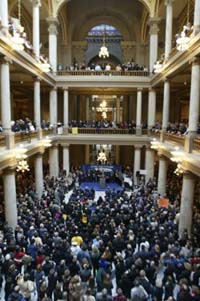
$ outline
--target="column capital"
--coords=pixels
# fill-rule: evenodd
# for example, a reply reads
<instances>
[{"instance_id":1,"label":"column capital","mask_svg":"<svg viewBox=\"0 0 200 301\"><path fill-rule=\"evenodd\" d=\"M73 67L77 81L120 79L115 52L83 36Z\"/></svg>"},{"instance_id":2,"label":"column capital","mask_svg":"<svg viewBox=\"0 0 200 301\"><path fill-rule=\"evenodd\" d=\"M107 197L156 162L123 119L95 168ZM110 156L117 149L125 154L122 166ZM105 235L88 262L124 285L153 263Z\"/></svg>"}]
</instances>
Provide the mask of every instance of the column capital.
<instances>
[{"instance_id":1,"label":"column capital","mask_svg":"<svg viewBox=\"0 0 200 301\"><path fill-rule=\"evenodd\" d=\"M34 6L39 6L40 8L41 4L41 0L32 0L33 7Z\"/></svg>"},{"instance_id":2,"label":"column capital","mask_svg":"<svg viewBox=\"0 0 200 301\"><path fill-rule=\"evenodd\" d=\"M66 143L62 143L60 144L62 147L69 148L70 144Z\"/></svg>"},{"instance_id":3,"label":"column capital","mask_svg":"<svg viewBox=\"0 0 200 301\"><path fill-rule=\"evenodd\" d=\"M50 91L50 92L53 91L57 91L58 90L56 86L54 86Z\"/></svg>"},{"instance_id":4,"label":"column capital","mask_svg":"<svg viewBox=\"0 0 200 301\"><path fill-rule=\"evenodd\" d=\"M63 92L67 91L65 92L69 92L69 88L67 87L64 87L62 88Z\"/></svg>"},{"instance_id":5,"label":"column capital","mask_svg":"<svg viewBox=\"0 0 200 301\"><path fill-rule=\"evenodd\" d=\"M159 160L166 161L167 161L167 157L160 153L158 153Z\"/></svg>"},{"instance_id":6,"label":"column capital","mask_svg":"<svg viewBox=\"0 0 200 301\"><path fill-rule=\"evenodd\" d=\"M170 5L172 5L174 1L175 0L165 0L165 6Z\"/></svg>"},{"instance_id":7,"label":"column capital","mask_svg":"<svg viewBox=\"0 0 200 301\"><path fill-rule=\"evenodd\" d=\"M170 79L166 77L164 78L163 78L162 82L163 80L163 83L167 82L170 83Z\"/></svg>"},{"instance_id":8,"label":"column capital","mask_svg":"<svg viewBox=\"0 0 200 301\"><path fill-rule=\"evenodd\" d=\"M13 62L9 57L2 55L0 55L0 64L12 64Z\"/></svg>"},{"instance_id":9,"label":"column capital","mask_svg":"<svg viewBox=\"0 0 200 301\"><path fill-rule=\"evenodd\" d=\"M184 179L193 180L195 180L197 177L188 170L185 170L183 174Z\"/></svg>"},{"instance_id":10,"label":"column capital","mask_svg":"<svg viewBox=\"0 0 200 301\"><path fill-rule=\"evenodd\" d=\"M34 76L32 77L34 82L41 82L41 80L38 76Z\"/></svg>"},{"instance_id":11,"label":"column capital","mask_svg":"<svg viewBox=\"0 0 200 301\"><path fill-rule=\"evenodd\" d=\"M158 34L159 30L159 28L158 24L160 23L161 19L162 18L154 17L153 18L149 18L149 22L148 23L150 27L149 32L150 36L152 34Z\"/></svg>"},{"instance_id":12,"label":"column capital","mask_svg":"<svg viewBox=\"0 0 200 301\"><path fill-rule=\"evenodd\" d=\"M200 65L200 56L196 56L192 58L189 62L190 64L195 65Z\"/></svg>"},{"instance_id":13,"label":"column capital","mask_svg":"<svg viewBox=\"0 0 200 301\"><path fill-rule=\"evenodd\" d=\"M156 94L156 89L151 87L147 89L149 90L147 91L151 92L155 92Z\"/></svg>"},{"instance_id":14,"label":"column capital","mask_svg":"<svg viewBox=\"0 0 200 301\"><path fill-rule=\"evenodd\" d=\"M57 27L59 23L57 18L51 17L47 18L46 20L49 26L48 29L49 34L53 35L57 35L58 33Z\"/></svg>"},{"instance_id":15,"label":"column capital","mask_svg":"<svg viewBox=\"0 0 200 301\"><path fill-rule=\"evenodd\" d=\"M137 92L142 92L143 91L143 87L139 88L141 87L137 88Z\"/></svg>"},{"instance_id":16,"label":"column capital","mask_svg":"<svg viewBox=\"0 0 200 301\"><path fill-rule=\"evenodd\" d=\"M143 146L144 145L134 145L134 150L141 150Z\"/></svg>"}]
</instances>

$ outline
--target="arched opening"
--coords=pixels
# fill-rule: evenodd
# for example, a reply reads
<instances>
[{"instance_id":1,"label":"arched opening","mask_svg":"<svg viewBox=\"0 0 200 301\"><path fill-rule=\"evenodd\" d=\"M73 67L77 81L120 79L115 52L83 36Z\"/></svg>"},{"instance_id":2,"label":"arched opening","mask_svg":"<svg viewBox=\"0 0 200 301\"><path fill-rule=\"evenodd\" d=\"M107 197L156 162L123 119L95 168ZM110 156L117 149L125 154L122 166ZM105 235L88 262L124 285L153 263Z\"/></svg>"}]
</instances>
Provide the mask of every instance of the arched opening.
<instances>
[{"instance_id":1,"label":"arched opening","mask_svg":"<svg viewBox=\"0 0 200 301\"><path fill-rule=\"evenodd\" d=\"M113 67L114 67L118 64L122 63L123 57L122 53L121 42L123 38L120 31L115 27L109 24L98 24L90 29L88 32L87 37L86 64L90 65L91 64L101 64L99 65L104 66L108 63ZM99 57L99 51L101 47L104 43L107 48L110 56L105 58Z\"/></svg>"}]
</instances>

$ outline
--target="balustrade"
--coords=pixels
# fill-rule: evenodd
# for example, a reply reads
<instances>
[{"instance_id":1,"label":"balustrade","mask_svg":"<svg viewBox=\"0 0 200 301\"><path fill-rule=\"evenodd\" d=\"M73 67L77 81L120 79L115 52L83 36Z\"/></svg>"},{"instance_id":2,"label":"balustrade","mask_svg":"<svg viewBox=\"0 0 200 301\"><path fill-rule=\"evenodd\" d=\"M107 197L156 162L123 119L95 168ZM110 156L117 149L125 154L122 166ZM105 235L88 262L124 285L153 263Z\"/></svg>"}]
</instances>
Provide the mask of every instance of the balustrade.
<instances>
[{"instance_id":1,"label":"balustrade","mask_svg":"<svg viewBox=\"0 0 200 301\"><path fill-rule=\"evenodd\" d=\"M110 76L143 76L147 77L151 74L147 71L143 71L139 70L138 71L134 70L128 71L119 71L115 70L105 71L85 70L59 70L58 72L57 70L57 75L68 76L97 76L101 75Z\"/></svg>"}]
</instances>

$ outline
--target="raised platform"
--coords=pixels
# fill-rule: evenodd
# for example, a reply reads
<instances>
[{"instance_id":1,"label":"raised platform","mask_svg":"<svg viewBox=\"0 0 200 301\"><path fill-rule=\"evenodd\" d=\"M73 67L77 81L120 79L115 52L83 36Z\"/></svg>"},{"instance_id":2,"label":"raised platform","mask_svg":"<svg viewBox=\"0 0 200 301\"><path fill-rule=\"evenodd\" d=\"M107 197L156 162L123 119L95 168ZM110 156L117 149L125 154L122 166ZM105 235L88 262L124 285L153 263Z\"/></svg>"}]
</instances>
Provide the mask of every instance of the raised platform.
<instances>
[{"instance_id":1,"label":"raised platform","mask_svg":"<svg viewBox=\"0 0 200 301\"><path fill-rule=\"evenodd\" d=\"M83 182L82 184L81 182L80 188L84 190L87 189L94 189L96 191L100 191L111 190L115 189L116 190L121 190L119 191L123 190L123 187L116 183L106 183L105 188L101 188L100 185L100 183L96 182Z\"/></svg>"}]
</instances>

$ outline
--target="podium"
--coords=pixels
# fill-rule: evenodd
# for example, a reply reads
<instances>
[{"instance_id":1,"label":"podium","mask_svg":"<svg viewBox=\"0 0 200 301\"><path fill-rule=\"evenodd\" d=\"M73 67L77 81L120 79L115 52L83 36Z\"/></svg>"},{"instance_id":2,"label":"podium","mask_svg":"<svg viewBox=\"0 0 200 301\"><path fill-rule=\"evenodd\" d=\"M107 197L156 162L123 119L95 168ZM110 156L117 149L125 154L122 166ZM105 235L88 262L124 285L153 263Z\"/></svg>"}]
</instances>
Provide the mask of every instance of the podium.
<instances>
[{"instance_id":1,"label":"podium","mask_svg":"<svg viewBox=\"0 0 200 301\"><path fill-rule=\"evenodd\" d=\"M104 189L106 186L106 181L105 176L101 176L99 180L99 185L101 189Z\"/></svg>"}]
</instances>

